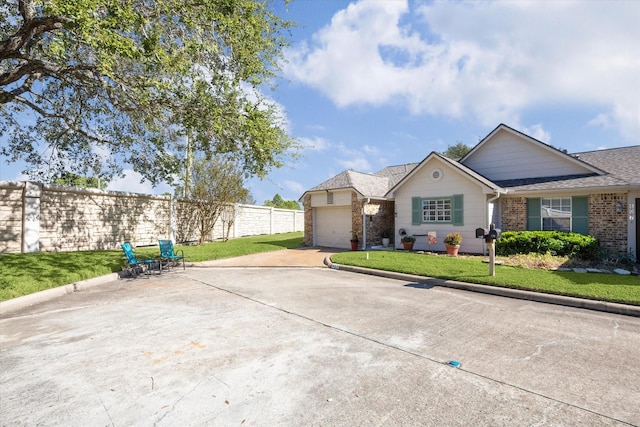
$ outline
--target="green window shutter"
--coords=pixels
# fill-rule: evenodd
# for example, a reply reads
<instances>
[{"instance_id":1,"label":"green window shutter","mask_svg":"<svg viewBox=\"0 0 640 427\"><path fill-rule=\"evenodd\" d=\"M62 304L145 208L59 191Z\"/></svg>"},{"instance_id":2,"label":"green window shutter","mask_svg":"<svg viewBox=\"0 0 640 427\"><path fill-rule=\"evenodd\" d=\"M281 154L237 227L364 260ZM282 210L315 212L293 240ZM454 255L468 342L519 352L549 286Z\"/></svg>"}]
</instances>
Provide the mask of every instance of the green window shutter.
<instances>
[{"instance_id":1,"label":"green window shutter","mask_svg":"<svg viewBox=\"0 0 640 427\"><path fill-rule=\"evenodd\" d=\"M533 231L542 229L541 218L541 198L527 198L527 230Z\"/></svg>"},{"instance_id":2,"label":"green window shutter","mask_svg":"<svg viewBox=\"0 0 640 427\"><path fill-rule=\"evenodd\" d=\"M463 217L464 219L463 195L452 195L452 222L454 226L463 226L464 222Z\"/></svg>"},{"instance_id":3,"label":"green window shutter","mask_svg":"<svg viewBox=\"0 0 640 427\"><path fill-rule=\"evenodd\" d=\"M412 225L421 225L422 223L422 218L423 214L422 209L422 199L419 197L412 197Z\"/></svg>"},{"instance_id":4,"label":"green window shutter","mask_svg":"<svg viewBox=\"0 0 640 427\"><path fill-rule=\"evenodd\" d=\"M585 235L589 233L588 226L588 196L573 196L572 199L572 232L583 234Z\"/></svg>"}]
</instances>

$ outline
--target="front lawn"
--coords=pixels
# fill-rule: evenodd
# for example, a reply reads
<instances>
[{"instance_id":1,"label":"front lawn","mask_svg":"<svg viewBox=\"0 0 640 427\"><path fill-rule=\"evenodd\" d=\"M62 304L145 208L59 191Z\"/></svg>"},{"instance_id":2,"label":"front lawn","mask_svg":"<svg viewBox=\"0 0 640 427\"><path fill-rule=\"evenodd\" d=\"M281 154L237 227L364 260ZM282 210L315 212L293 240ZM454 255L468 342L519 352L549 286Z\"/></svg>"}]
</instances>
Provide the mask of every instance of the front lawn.
<instances>
[{"instance_id":1,"label":"front lawn","mask_svg":"<svg viewBox=\"0 0 640 427\"><path fill-rule=\"evenodd\" d=\"M50 252L23 254L0 254L0 301L5 300L72 283L120 271L125 264L123 250L111 250L107 251ZM201 246L187 246L177 245L175 249L183 249L187 262L195 262L240 256L250 254L303 246L303 232L272 235L253 236L234 239L224 242L219 241L205 244ZM155 247L137 248L135 252L138 258L154 258L159 255L159 248Z\"/></svg>"},{"instance_id":2,"label":"front lawn","mask_svg":"<svg viewBox=\"0 0 640 427\"><path fill-rule=\"evenodd\" d=\"M334 263L423 276L527 290L606 301L640 305L640 278L636 276L624 276L612 274L560 272L500 265L496 265L495 276L489 276L489 264L483 263L481 257L459 258L439 255L409 253L398 251L369 251L368 260L365 252L356 251L336 254L331 257Z\"/></svg>"}]
</instances>

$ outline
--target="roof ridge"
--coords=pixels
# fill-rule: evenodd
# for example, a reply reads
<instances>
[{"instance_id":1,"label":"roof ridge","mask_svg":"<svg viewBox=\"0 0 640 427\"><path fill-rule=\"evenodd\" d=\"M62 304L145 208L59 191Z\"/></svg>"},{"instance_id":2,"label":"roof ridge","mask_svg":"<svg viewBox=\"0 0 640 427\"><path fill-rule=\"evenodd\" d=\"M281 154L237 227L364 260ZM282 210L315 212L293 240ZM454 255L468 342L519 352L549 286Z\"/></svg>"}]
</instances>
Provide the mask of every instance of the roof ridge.
<instances>
[{"instance_id":1,"label":"roof ridge","mask_svg":"<svg viewBox=\"0 0 640 427\"><path fill-rule=\"evenodd\" d=\"M614 147L599 149L592 150L579 152L571 153L571 155L576 155L599 152L608 151L618 150L632 148L636 148L640 147L640 144L636 145L634 145L618 147Z\"/></svg>"}]
</instances>

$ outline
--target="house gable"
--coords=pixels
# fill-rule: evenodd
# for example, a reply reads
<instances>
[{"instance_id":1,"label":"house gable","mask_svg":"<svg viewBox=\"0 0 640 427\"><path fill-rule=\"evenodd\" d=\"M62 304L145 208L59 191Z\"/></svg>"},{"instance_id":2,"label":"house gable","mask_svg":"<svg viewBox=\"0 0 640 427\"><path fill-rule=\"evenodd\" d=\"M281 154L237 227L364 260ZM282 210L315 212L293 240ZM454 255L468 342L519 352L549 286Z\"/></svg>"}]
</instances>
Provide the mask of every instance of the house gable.
<instances>
[{"instance_id":1,"label":"house gable","mask_svg":"<svg viewBox=\"0 0 640 427\"><path fill-rule=\"evenodd\" d=\"M385 196L388 198L394 198L397 191L411 181L417 179L426 183L428 182L432 185L439 182L443 176L443 168L460 175L465 179L476 183L481 188L483 193L487 194L491 193L502 192L501 188L481 175L461 164L435 152L432 152L420 163L415 167L394 186L389 191Z\"/></svg>"},{"instance_id":2,"label":"house gable","mask_svg":"<svg viewBox=\"0 0 640 427\"><path fill-rule=\"evenodd\" d=\"M459 162L492 181L563 176L584 176L604 173L599 169L533 138L519 132L505 125L501 124L478 144L464 157Z\"/></svg>"},{"instance_id":3,"label":"house gable","mask_svg":"<svg viewBox=\"0 0 640 427\"><path fill-rule=\"evenodd\" d=\"M502 191L499 187L460 164L433 151L386 195L394 199L396 211L396 231L403 228L406 233L418 237L414 249L443 251L445 248L442 239L450 232L459 232L465 240L465 250L471 252L483 252L483 242L475 238L474 231L478 226L486 227L488 223L487 201L491 196ZM427 233L437 233L437 243L427 243ZM400 237L396 234L396 245Z\"/></svg>"}]
</instances>

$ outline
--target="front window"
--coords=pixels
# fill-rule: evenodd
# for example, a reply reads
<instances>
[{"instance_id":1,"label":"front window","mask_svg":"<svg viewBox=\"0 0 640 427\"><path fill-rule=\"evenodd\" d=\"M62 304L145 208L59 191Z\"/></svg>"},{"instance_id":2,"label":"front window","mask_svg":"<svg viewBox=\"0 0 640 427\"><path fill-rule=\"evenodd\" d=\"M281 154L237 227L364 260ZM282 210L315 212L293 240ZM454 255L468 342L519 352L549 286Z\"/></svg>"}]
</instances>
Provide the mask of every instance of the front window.
<instances>
[{"instance_id":1,"label":"front window","mask_svg":"<svg viewBox=\"0 0 640 427\"><path fill-rule=\"evenodd\" d=\"M541 210L542 230L547 231L571 231L572 203L571 197L560 197L556 198L541 198Z\"/></svg>"},{"instance_id":2,"label":"front window","mask_svg":"<svg viewBox=\"0 0 640 427\"><path fill-rule=\"evenodd\" d=\"M452 220L452 206L451 199L423 199L422 204L423 222L445 222L450 223Z\"/></svg>"}]
</instances>

